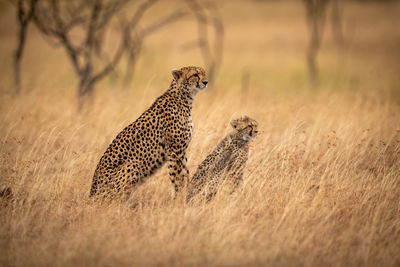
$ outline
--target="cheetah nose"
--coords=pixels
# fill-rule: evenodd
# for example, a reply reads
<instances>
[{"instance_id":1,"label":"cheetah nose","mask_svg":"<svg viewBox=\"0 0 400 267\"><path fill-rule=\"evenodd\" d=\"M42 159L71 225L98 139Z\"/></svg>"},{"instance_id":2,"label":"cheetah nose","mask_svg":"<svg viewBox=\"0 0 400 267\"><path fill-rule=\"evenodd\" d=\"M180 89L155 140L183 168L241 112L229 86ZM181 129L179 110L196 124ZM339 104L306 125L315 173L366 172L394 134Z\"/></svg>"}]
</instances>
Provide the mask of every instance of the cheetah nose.
<instances>
[{"instance_id":1,"label":"cheetah nose","mask_svg":"<svg viewBox=\"0 0 400 267\"><path fill-rule=\"evenodd\" d=\"M208 81L203 81L203 84L206 86L208 83Z\"/></svg>"}]
</instances>

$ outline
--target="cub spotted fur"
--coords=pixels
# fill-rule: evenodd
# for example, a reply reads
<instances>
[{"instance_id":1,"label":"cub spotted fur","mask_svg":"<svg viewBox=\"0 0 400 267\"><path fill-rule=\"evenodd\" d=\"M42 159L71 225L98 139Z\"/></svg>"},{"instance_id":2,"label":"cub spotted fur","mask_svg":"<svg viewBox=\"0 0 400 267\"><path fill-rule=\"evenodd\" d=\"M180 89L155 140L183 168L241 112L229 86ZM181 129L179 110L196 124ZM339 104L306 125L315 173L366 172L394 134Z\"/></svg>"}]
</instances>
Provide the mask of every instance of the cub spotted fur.
<instances>
[{"instance_id":1,"label":"cub spotted fur","mask_svg":"<svg viewBox=\"0 0 400 267\"><path fill-rule=\"evenodd\" d=\"M225 183L230 187L232 192L241 183L245 166L248 159L249 149L249 143L258 135L258 123L247 116L231 121L232 130L216 147L212 153L208 155L204 161L199 165L189 184L188 188L187 201L191 200L196 195L201 193L208 201L216 194L218 187L221 183Z\"/></svg>"}]
</instances>

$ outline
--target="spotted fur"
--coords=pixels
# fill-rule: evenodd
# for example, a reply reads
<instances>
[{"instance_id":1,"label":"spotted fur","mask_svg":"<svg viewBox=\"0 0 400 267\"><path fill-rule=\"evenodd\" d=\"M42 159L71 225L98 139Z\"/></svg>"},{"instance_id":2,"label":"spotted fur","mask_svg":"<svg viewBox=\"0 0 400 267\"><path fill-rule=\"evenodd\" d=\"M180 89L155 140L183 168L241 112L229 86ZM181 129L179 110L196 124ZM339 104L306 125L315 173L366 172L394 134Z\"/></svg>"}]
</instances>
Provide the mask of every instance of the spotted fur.
<instances>
[{"instance_id":1,"label":"spotted fur","mask_svg":"<svg viewBox=\"0 0 400 267\"><path fill-rule=\"evenodd\" d=\"M200 194L205 197L208 202L216 193L219 185L223 183L228 185L230 187L230 191L233 192L242 181L245 166L248 159L249 149L249 144L258 133L258 123L254 120L246 116L231 121L232 130L216 147L212 153L208 155L204 161L199 165L189 184L188 188L187 201L190 201L195 195Z\"/></svg>"},{"instance_id":2,"label":"spotted fur","mask_svg":"<svg viewBox=\"0 0 400 267\"><path fill-rule=\"evenodd\" d=\"M201 67L184 67L180 69L172 71L173 79L168 90L162 95L134 122L121 131L111 143L101 158L94 173L90 196L101 195L112 195L118 192L130 192L133 186L143 182L167 161L170 180L174 186L175 192L179 192L188 174L185 154L192 137L193 125L191 114L195 97L198 91L205 89L208 83L205 72Z\"/></svg>"}]
</instances>

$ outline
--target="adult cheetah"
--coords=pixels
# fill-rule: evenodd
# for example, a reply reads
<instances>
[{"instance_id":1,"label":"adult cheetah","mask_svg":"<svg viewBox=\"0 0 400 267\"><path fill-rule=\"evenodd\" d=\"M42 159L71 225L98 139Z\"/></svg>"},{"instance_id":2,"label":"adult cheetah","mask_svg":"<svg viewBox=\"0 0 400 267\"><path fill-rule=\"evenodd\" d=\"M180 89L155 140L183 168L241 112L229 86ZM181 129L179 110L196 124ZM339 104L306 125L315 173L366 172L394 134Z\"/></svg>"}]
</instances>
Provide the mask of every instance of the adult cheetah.
<instances>
[{"instance_id":1,"label":"adult cheetah","mask_svg":"<svg viewBox=\"0 0 400 267\"><path fill-rule=\"evenodd\" d=\"M205 89L208 83L205 72L201 67L191 66L172 71L173 79L168 90L162 95L134 122L122 130L111 143L101 158L95 171L89 196L111 196L121 192L129 192L134 185L143 182L167 161L169 162L168 167L170 180L176 192L180 191L188 174L185 154L192 136L193 126L191 114L195 97L198 92Z\"/></svg>"},{"instance_id":2,"label":"adult cheetah","mask_svg":"<svg viewBox=\"0 0 400 267\"><path fill-rule=\"evenodd\" d=\"M209 201L216 194L218 187L221 183L225 183L230 187L230 191L233 192L242 181L245 166L248 159L249 149L249 143L258 135L258 123L247 116L231 121L232 130L216 147L212 153L208 155L204 161L199 165L189 184L188 188L187 201L189 201L196 195L200 193Z\"/></svg>"}]
</instances>

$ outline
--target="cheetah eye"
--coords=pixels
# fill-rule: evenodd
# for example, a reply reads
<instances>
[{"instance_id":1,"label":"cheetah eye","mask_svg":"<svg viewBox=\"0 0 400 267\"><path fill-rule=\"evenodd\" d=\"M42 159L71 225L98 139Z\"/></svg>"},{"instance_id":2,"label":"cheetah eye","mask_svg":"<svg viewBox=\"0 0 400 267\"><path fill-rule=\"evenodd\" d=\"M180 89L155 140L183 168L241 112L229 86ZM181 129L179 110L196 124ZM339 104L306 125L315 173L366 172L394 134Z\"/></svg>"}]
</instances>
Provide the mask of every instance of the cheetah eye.
<instances>
[{"instance_id":1,"label":"cheetah eye","mask_svg":"<svg viewBox=\"0 0 400 267\"><path fill-rule=\"evenodd\" d=\"M198 74L197 73L193 75L195 77L199 79L200 78Z\"/></svg>"}]
</instances>

